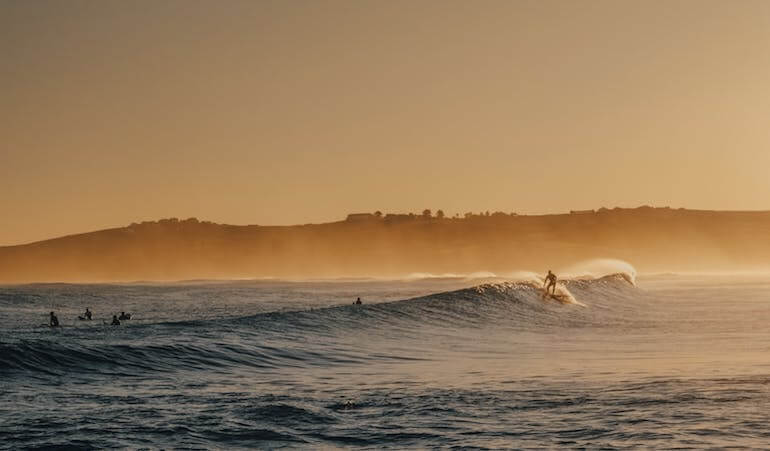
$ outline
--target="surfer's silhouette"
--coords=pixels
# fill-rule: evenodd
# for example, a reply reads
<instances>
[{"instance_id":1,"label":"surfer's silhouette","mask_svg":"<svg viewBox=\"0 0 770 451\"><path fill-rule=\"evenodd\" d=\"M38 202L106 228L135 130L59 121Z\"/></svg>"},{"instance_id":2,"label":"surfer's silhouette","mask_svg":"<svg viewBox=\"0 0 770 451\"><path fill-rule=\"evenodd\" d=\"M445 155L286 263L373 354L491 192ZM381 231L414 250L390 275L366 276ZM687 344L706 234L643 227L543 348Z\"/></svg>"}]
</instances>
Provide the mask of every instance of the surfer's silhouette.
<instances>
[{"instance_id":1,"label":"surfer's silhouette","mask_svg":"<svg viewBox=\"0 0 770 451\"><path fill-rule=\"evenodd\" d=\"M85 313L81 316L79 316L79 319L82 320L92 320L92 313L89 308L86 308L86 309Z\"/></svg>"},{"instance_id":2,"label":"surfer's silhouette","mask_svg":"<svg viewBox=\"0 0 770 451\"><path fill-rule=\"evenodd\" d=\"M50 327L58 327L60 326L59 321L57 317L53 311L51 313L50 311L50 316L49 323Z\"/></svg>"},{"instance_id":3,"label":"surfer's silhouette","mask_svg":"<svg viewBox=\"0 0 770 451\"><path fill-rule=\"evenodd\" d=\"M359 305L363 304L362 303L361 299L362 298L358 297L354 304Z\"/></svg>"},{"instance_id":4,"label":"surfer's silhouette","mask_svg":"<svg viewBox=\"0 0 770 451\"><path fill-rule=\"evenodd\" d=\"M119 320L118 319L117 315L113 315L113 319L112 320L111 325L119 325L121 324Z\"/></svg>"},{"instance_id":5,"label":"surfer's silhouette","mask_svg":"<svg viewBox=\"0 0 770 451\"><path fill-rule=\"evenodd\" d=\"M544 282L545 292L546 296L548 293L549 289L551 289L551 295L555 295L557 276L549 270Z\"/></svg>"},{"instance_id":6,"label":"surfer's silhouette","mask_svg":"<svg viewBox=\"0 0 770 451\"><path fill-rule=\"evenodd\" d=\"M125 312L121 312L121 314L119 318L119 320L126 320L131 319L131 314L126 314Z\"/></svg>"}]
</instances>

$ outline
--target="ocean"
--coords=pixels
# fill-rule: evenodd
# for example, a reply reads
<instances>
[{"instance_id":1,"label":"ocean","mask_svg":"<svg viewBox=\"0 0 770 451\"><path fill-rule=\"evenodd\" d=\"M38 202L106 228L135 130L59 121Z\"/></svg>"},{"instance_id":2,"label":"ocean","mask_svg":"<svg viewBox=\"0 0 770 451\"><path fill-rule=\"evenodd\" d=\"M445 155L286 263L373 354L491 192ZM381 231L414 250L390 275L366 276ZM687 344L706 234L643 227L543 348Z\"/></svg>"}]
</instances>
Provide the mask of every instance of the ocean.
<instances>
[{"instance_id":1,"label":"ocean","mask_svg":"<svg viewBox=\"0 0 770 451\"><path fill-rule=\"evenodd\" d=\"M196 448L201 449L293 448L452 448L485 449L516 448L651 448L768 447L770 433L770 275L635 274L625 271L560 280L561 301L543 297L533 276L479 277L417 275L399 280L374 279L299 281L259 280L113 284L37 284L0 287L0 449ZM112 315L130 311L132 318L119 326L108 325ZM48 312L55 311L63 327L47 328ZM76 319L88 306L95 314L91 322Z\"/></svg>"}]
</instances>

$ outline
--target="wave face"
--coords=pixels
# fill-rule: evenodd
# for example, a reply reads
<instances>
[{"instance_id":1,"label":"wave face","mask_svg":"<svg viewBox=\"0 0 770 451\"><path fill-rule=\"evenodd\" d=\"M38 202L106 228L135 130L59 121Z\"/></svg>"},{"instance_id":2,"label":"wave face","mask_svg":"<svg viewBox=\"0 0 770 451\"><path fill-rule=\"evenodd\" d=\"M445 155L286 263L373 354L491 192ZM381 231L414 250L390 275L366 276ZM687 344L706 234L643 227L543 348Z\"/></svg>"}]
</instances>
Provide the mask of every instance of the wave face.
<instances>
[{"instance_id":1,"label":"wave face","mask_svg":"<svg viewBox=\"0 0 770 451\"><path fill-rule=\"evenodd\" d=\"M0 374L16 371L54 375L78 373L128 374L133 371L167 371L241 367L250 368L312 367L366 362L370 360L411 360L422 358L409 352L393 355L363 353L337 344L347 335L363 333L383 339L397 335L404 337L446 332L451 329L479 328L493 325L523 330L535 330L546 327L566 327L610 320L608 316L598 317L578 297L600 307L607 307L624 298L633 297L636 291L625 274L617 274L595 279L577 279L560 282L557 288L558 300L544 295L540 281L495 282L407 299L373 304L332 306L297 310L270 311L237 317L157 322L125 322L125 328L119 329L98 322L88 323L82 322L54 331L42 328L34 333L21 334L21 339L0 343ZM319 342L331 347L295 347L296 340Z\"/></svg>"}]
</instances>

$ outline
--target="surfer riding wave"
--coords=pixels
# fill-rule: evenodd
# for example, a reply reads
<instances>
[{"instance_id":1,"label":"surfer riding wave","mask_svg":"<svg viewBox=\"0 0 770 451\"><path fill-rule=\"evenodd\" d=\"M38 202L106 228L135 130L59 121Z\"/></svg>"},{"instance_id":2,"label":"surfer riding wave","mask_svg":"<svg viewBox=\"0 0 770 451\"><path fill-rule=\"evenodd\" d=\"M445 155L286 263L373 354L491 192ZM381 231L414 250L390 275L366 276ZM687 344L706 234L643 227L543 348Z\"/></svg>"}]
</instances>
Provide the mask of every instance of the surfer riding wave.
<instances>
[{"instance_id":1,"label":"surfer riding wave","mask_svg":"<svg viewBox=\"0 0 770 451\"><path fill-rule=\"evenodd\" d=\"M545 278L543 285L545 289L545 295L547 295L550 289L552 295L555 295L557 276L550 270L548 270L548 273Z\"/></svg>"}]
</instances>

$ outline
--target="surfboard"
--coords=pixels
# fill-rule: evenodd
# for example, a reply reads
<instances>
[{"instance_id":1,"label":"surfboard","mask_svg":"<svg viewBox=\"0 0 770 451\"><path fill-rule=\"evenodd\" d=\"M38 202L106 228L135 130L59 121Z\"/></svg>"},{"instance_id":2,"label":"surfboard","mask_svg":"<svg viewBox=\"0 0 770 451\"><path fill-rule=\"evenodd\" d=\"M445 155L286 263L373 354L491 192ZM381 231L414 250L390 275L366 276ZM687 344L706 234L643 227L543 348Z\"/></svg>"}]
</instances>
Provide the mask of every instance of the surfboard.
<instances>
[{"instance_id":1,"label":"surfboard","mask_svg":"<svg viewBox=\"0 0 770 451\"><path fill-rule=\"evenodd\" d=\"M551 290L547 291L543 288L538 288L541 293L541 299L545 301L546 299L550 299L565 304L572 303L571 297L567 294L561 293L557 290L556 294L549 291Z\"/></svg>"},{"instance_id":2,"label":"surfboard","mask_svg":"<svg viewBox=\"0 0 770 451\"><path fill-rule=\"evenodd\" d=\"M559 302L564 303L571 303L571 299L566 295L562 294L550 294L549 297Z\"/></svg>"}]
</instances>

